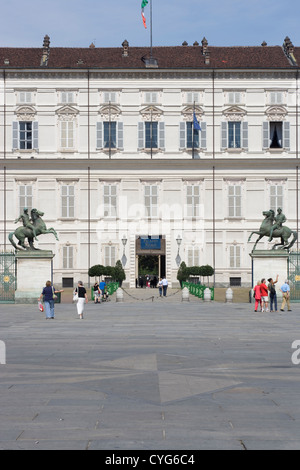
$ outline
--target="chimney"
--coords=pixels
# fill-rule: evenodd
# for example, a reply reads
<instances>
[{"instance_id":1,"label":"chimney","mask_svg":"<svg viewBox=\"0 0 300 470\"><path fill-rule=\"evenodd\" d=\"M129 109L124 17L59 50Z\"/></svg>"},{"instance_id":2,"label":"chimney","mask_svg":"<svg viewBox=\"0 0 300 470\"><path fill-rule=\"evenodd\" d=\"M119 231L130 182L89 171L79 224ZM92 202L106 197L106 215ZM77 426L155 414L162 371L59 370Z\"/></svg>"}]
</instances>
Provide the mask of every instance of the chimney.
<instances>
[{"instance_id":1,"label":"chimney","mask_svg":"<svg viewBox=\"0 0 300 470\"><path fill-rule=\"evenodd\" d=\"M201 43L202 45L202 53L205 59L205 65L209 65L210 63L210 52L208 48L208 42L206 38L204 37Z\"/></svg>"},{"instance_id":2,"label":"chimney","mask_svg":"<svg viewBox=\"0 0 300 470\"><path fill-rule=\"evenodd\" d=\"M123 43L122 42L123 49L122 56L124 57L128 57L129 51L129 44L127 40L125 39Z\"/></svg>"},{"instance_id":3,"label":"chimney","mask_svg":"<svg viewBox=\"0 0 300 470\"><path fill-rule=\"evenodd\" d=\"M262 47L266 47L267 46L267 42L265 41L263 41L261 45Z\"/></svg>"},{"instance_id":4,"label":"chimney","mask_svg":"<svg viewBox=\"0 0 300 470\"><path fill-rule=\"evenodd\" d=\"M199 45L199 44L196 40L193 44L194 47L198 47Z\"/></svg>"},{"instance_id":5,"label":"chimney","mask_svg":"<svg viewBox=\"0 0 300 470\"><path fill-rule=\"evenodd\" d=\"M45 35L43 43L43 49L41 62L41 66L47 66L48 64L49 55L50 51L50 37L47 35Z\"/></svg>"},{"instance_id":6,"label":"chimney","mask_svg":"<svg viewBox=\"0 0 300 470\"><path fill-rule=\"evenodd\" d=\"M296 59L294 55L294 46L289 37L287 35L286 37L283 44L283 48L284 52L293 65L297 65L297 63Z\"/></svg>"},{"instance_id":7,"label":"chimney","mask_svg":"<svg viewBox=\"0 0 300 470\"><path fill-rule=\"evenodd\" d=\"M187 41L184 41L182 44L182 46L187 47L188 45Z\"/></svg>"},{"instance_id":8,"label":"chimney","mask_svg":"<svg viewBox=\"0 0 300 470\"><path fill-rule=\"evenodd\" d=\"M95 48L95 44L92 42L89 47L89 48L94 49Z\"/></svg>"}]
</instances>

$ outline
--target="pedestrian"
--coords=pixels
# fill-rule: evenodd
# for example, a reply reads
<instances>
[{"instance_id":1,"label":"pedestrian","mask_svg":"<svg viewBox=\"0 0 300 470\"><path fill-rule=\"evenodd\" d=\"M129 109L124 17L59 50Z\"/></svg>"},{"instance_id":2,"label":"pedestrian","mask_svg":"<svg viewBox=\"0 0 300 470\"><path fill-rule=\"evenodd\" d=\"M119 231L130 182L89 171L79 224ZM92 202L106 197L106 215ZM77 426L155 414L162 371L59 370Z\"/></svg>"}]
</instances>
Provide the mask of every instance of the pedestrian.
<instances>
[{"instance_id":1,"label":"pedestrian","mask_svg":"<svg viewBox=\"0 0 300 470\"><path fill-rule=\"evenodd\" d=\"M268 308L268 288L266 284L266 279L263 278L261 281L260 287L261 293L262 309L262 313L264 311L268 312L269 311Z\"/></svg>"},{"instance_id":2,"label":"pedestrian","mask_svg":"<svg viewBox=\"0 0 300 470\"><path fill-rule=\"evenodd\" d=\"M283 294L283 298L281 308L280 310L284 312L285 306L287 303L288 311L291 311L290 306L290 291L289 280L285 280L285 282L281 287L281 291Z\"/></svg>"},{"instance_id":3,"label":"pedestrian","mask_svg":"<svg viewBox=\"0 0 300 470\"><path fill-rule=\"evenodd\" d=\"M161 277L158 283L159 292L159 296L162 297L163 286L162 279Z\"/></svg>"},{"instance_id":4,"label":"pedestrian","mask_svg":"<svg viewBox=\"0 0 300 470\"><path fill-rule=\"evenodd\" d=\"M268 279L269 285L268 283L268 288L270 295L270 312L272 312L274 311L273 307L275 306L275 310L277 313L277 297L275 285L278 281L278 273L275 281L271 278Z\"/></svg>"},{"instance_id":5,"label":"pedestrian","mask_svg":"<svg viewBox=\"0 0 300 470\"><path fill-rule=\"evenodd\" d=\"M47 281L45 286L38 300L40 302L42 298L44 298L44 302L46 317L46 319L54 319L54 302L56 294L59 293L63 292L63 290L56 290L54 286L53 287L51 281Z\"/></svg>"},{"instance_id":6,"label":"pedestrian","mask_svg":"<svg viewBox=\"0 0 300 470\"><path fill-rule=\"evenodd\" d=\"M83 319L84 306L85 302L88 303L88 299L85 287L84 288L83 283L82 281L78 281L78 286L75 290L78 294L77 308L77 312L79 316L80 319Z\"/></svg>"},{"instance_id":7,"label":"pedestrian","mask_svg":"<svg viewBox=\"0 0 300 470\"><path fill-rule=\"evenodd\" d=\"M100 293L102 297L102 300L106 300L107 294L107 285L105 281L101 281L99 286L100 290Z\"/></svg>"},{"instance_id":8,"label":"pedestrian","mask_svg":"<svg viewBox=\"0 0 300 470\"><path fill-rule=\"evenodd\" d=\"M94 303L97 304L95 303L100 303L100 291L99 284L96 282L93 287L94 297Z\"/></svg>"},{"instance_id":9,"label":"pedestrian","mask_svg":"<svg viewBox=\"0 0 300 470\"><path fill-rule=\"evenodd\" d=\"M163 292L163 296L165 297L167 293L168 283L168 282L165 276L164 276L162 280Z\"/></svg>"},{"instance_id":10,"label":"pedestrian","mask_svg":"<svg viewBox=\"0 0 300 470\"><path fill-rule=\"evenodd\" d=\"M255 304L255 310L253 311L257 312L258 305L259 305L261 310L262 310L261 295L260 284L261 286L261 281L257 281L257 285L255 286L253 290L254 290Z\"/></svg>"}]
</instances>

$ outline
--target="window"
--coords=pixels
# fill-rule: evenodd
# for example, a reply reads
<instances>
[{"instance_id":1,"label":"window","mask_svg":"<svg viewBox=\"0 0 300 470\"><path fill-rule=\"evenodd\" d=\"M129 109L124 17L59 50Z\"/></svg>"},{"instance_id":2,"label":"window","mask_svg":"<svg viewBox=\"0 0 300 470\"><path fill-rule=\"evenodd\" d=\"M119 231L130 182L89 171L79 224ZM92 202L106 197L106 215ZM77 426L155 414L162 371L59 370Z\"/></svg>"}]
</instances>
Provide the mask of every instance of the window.
<instances>
[{"instance_id":1,"label":"window","mask_svg":"<svg viewBox=\"0 0 300 470\"><path fill-rule=\"evenodd\" d=\"M186 125L187 144L187 148L199 148L199 130L196 129L195 130L192 122L187 122Z\"/></svg>"},{"instance_id":2,"label":"window","mask_svg":"<svg viewBox=\"0 0 300 470\"><path fill-rule=\"evenodd\" d=\"M199 104L200 102L200 93L198 92L186 92L186 103L189 104Z\"/></svg>"},{"instance_id":3,"label":"window","mask_svg":"<svg viewBox=\"0 0 300 470\"><path fill-rule=\"evenodd\" d=\"M32 149L32 122L21 122L19 123L20 137L20 148L21 150L26 149Z\"/></svg>"},{"instance_id":4,"label":"window","mask_svg":"<svg viewBox=\"0 0 300 470\"><path fill-rule=\"evenodd\" d=\"M74 214L75 194L75 189L73 185L63 185L61 189L62 215L63 218L74 218Z\"/></svg>"},{"instance_id":5,"label":"window","mask_svg":"<svg viewBox=\"0 0 300 470\"><path fill-rule=\"evenodd\" d=\"M271 185L270 188L270 209L272 209L275 213L276 215L277 210L280 206L281 209L283 206L283 187L280 185Z\"/></svg>"},{"instance_id":6,"label":"window","mask_svg":"<svg viewBox=\"0 0 300 470\"><path fill-rule=\"evenodd\" d=\"M200 196L200 187L196 185L189 185L191 186L187 186L187 215L190 217L195 217L199 216Z\"/></svg>"},{"instance_id":7,"label":"window","mask_svg":"<svg viewBox=\"0 0 300 470\"><path fill-rule=\"evenodd\" d=\"M158 93L156 92L145 92L145 96L144 94L145 99L145 103L148 104L157 104L158 102Z\"/></svg>"},{"instance_id":8,"label":"window","mask_svg":"<svg viewBox=\"0 0 300 470\"><path fill-rule=\"evenodd\" d=\"M269 95L269 103L273 105L276 104L282 104L283 102L283 93L281 92L270 92Z\"/></svg>"},{"instance_id":9,"label":"window","mask_svg":"<svg viewBox=\"0 0 300 470\"><path fill-rule=\"evenodd\" d=\"M74 149L74 122L72 121L62 121L61 124L61 148L66 150L69 149Z\"/></svg>"},{"instance_id":10,"label":"window","mask_svg":"<svg viewBox=\"0 0 300 470\"><path fill-rule=\"evenodd\" d=\"M248 150L248 122L240 121L225 121L221 123L221 150L232 149L239 149Z\"/></svg>"},{"instance_id":11,"label":"window","mask_svg":"<svg viewBox=\"0 0 300 470\"><path fill-rule=\"evenodd\" d=\"M194 129L193 122L180 122L179 135L179 141L180 150L187 149L193 149L193 139L194 141L194 148L206 149L207 145L207 133L206 128L207 130L206 122L200 121L199 122L201 129L201 131Z\"/></svg>"},{"instance_id":12,"label":"window","mask_svg":"<svg viewBox=\"0 0 300 470\"><path fill-rule=\"evenodd\" d=\"M187 250L187 266L189 267L196 266L200 266L200 251L199 247L189 247Z\"/></svg>"},{"instance_id":13,"label":"window","mask_svg":"<svg viewBox=\"0 0 300 470\"><path fill-rule=\"evenodd\" d=\"M229 213L229 217L241 217L241 186L237 185L230 185L228 188L228 193Z\"/></svg>"},{"instance_id":14,"label":"window","mask_svg":"<svg viewBox=\"0 0 300 470\"><path fill-rule=\"evenodd\" d=\"M32 94L31 92L27 92L23 91L24 92L20 92L19 97L19 102L22 104L28 104L32 102Z\"/></svg>"},{"instance_id":15,"label":"window","mask_svg":"<svg viewBox=\"0 0 300 470\"><path fill-rule=\"evenodd\" d=\"M290 150L290 123L286 121L273 121L269 122L263 122L263 149L283 149Z\"/></svg>"},{"instance_id":16,"label":"window","mask_svg":"<svg viewBox=\"0 0 300 470\"><path fill-rule=\"evenodd\" d=\"M232 92L228 92L228 103L231 104L240 104L241 102L241 94L240 92L236 92L230 91Z\"/></svg>"},{"instance_id":17,"label":"window","mask_svg":"<svg viewBox=\"0 0 300 470\"><path fill-rule=\"evenodd\" d=\"M38 150L38 122L32 121L16 121L12 123L12 134L13 150Z\"/></svg>"},{"instance_id":18,"label":"window","mask_svg":"<svg viewBox=\"0 0 300 470\"><path fill-rule=\"evenodd\" d=\"M61 92L61 103L67 104L71 104L74 103L74 93L70 91L65 91Z\"/></svg>"},{"instance_id":19,"label":"window","mask_svg":"<svg viewBox=\"0 0 300 470\"><path fill-rule=\"evenodd\" d=\"M109 246L104 246L104 265L107 266L115 266L116 264L116 248L117 247L108 245Z\"/></svg>"},{"instance_id":20,"label":"window","mask_svg":"<svg viewBox=\"0 0 300 470\"><path fill-rule=\"evenodd\" d=\"M230 268L239 268L241 264L240 261L240 257L241 251L240 249L241 247L237 245L231 245L230 248Z\"/></svg>"},{"instance_id":21,"label":"window","mask_svg":"<svg viewBox=\"0 0 300 470\"><path fill-rule=\"evenodd\" d=\"M103 147L107 149L108 148L116 148L117 146L117 135L116 131L117 125L116 127L117 122L104 122L103 124L104 138L104 143Z\"/></svg>"},{"instance_id":22,"label":"window","mask_svg":"<svg viewBox=\"0 0 300 470\"><path fill-rule=\"evenodd\" d=\"M105 185L104 188L104 217L116 217L117 213L117 186L113 185Z\"/></svg>"},{"instance_id":23,"label":"window","mask_svg":"<svg viewBox=\"0 0 300 470\"><path fill-rule=\"evenodd\" d=\"M144 189L145 206L146 210L146 216L149 217L157 217L158 213L158 187L153 185L146 185Z\"/></svg>"},{"instance_id":24,"label":"window","mask_svg":"<svg viewBox=\"0 0 300 470\"><path fill-rule=\"evenodd\" d=\"M19 187L19 209L20 213L23 213L24 208L28 208L28 212L29 214L32 209L33 201L33 189L31 185L23 185Z\"/></svg>"},{"instance_id":25,"label":"window","mask_svg":"<svg viewBox=\"0 0 300 470\"><path fill-rule=\"evenodd\" d=\"M157 149L164 150L165 146L165 122L156 122L150 121L148 122L138 122L138 150L148 149Z\"/></svg>"},{"instance_id":26,"label":"window","mask_svg":"<svg viewBox=\"0 0 300 470\"><path fill-rule=\"evenodd\" d=\"M63 249L63 269L73 269L73 247L71 246L64 246Z\"/></svg>"},{"instance_id":27,"label":"window","mask_svg":"<svg viewBox=\"0 0 300 470\"><path fill-rule=\"evenodd\" d=\"M123 150L123 122L107 121L103 122L97 122L97 127L96 148L99 149L116 149Z\"/></svg>"},{"instance_id":28,"label":"window","mask_svg":"<svg viewBox=\"0 0 300 470\"><path fill-rule=\"evenodd\" d=\"M103 95L103 103L106 104L112 103L116 104L117 102L117 96L118 96L116 92L104 92Z\"/></svg>"},{"instance_id":29,"label":"window","mask_svg":"<svg viewBox=\"0 0 300 470\"><path fill-rule=\"evenodd\" d=\"M158 123L156 122L146 122L145 125L145 148L147 149L154 148L158 148Z\"/></svg>"},{"instance_id":30,"label":"window","mask_svg":"<svg viewBox=\"0 0 300 470\"><path fill-rule=\"evenodd\" d=\"M241 123L239 122L228 122L228 148L241 148Z\"/></svg>"}]
</instances>

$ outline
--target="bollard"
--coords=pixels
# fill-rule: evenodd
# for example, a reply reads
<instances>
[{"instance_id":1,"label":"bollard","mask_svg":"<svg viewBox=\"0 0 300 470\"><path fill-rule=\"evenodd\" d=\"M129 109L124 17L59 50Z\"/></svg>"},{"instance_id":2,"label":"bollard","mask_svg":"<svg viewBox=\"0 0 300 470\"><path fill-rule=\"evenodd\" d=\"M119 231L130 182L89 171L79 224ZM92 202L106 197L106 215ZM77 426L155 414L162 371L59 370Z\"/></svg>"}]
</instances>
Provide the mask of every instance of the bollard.
<instances>
[{"instance_id":1,"label":"bollard","mask_svg":"<svg viewBox=\"0 0 300 470\"><path fill-rule=\"evenodd\" d=\"M202 299L206 302L210 302L211 300L211 290L208 288L207 287L204 291L204 299Z\"/></svg>"},{"instance_id":2,"label":"bollard","mask_svg":"<svg viewBox=\"0 0 300 470\"><path fill-rule=\"evenodd\" d=\"M123 290L120 288L118 288L116 292L116 302L123 302L124 300Z\"/></svg>"},{"instance_id":3,"label":"bollard","mask_svg":"<svg viewBox=\"0 0 300 470\"><path fill-rule=\"evenodd\" d=\"M189 291L187 287L184 287L182 290L182 301L187 301L191 300L189 298Z\"/></svg>"},{"instance_id":4,"label":"bollard","mask_svg":"<svg viewBox=\"0 0 300 470\"><path fill-rule=\"evenodd\" d=\"M229 303L233 302L233 290L230 288L229 287L226 291L226 295L225 296L226 302L231 302Z\"/></svg>"}]
</instances>

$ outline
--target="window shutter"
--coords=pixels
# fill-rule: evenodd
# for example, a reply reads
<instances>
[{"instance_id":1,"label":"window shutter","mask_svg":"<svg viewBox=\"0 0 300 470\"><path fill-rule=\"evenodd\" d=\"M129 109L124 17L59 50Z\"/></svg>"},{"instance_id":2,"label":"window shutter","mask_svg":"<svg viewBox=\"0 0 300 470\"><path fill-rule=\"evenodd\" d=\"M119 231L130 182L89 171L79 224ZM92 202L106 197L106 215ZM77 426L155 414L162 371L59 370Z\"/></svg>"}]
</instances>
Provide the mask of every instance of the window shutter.
<instances>
[{"instance_id":1,"label":"window shutter","mask_svg":"<svg viewBox=\"0 0 300 470\"><path fill-rule=\"evenodd\" d=\"M123 122L118 122L117 125L117 146L119 150L124 150L123 135Z\"/></svg>"},{"instance_id":2,"label":"window shutter","mask_svg":"<svg viewBox=\"0 0 300 470\"><path fill-rule=\"evenodd\" d=\"M248 150L248 122L242 122L242 147L244 150Z\"/></svg>"},{"instance_id":3,"label":"window shutter","mask_svg":"<svg viewBox=\"0 0 300 470\"><path fill-rule=\"evenodd\" d=\"M200 135L201 141L200 147L203 149L207 149L207 127L206 122L202 122L200 123L201 129L201 131L199 131Z\"/></svg>"},{"instance_id":4,"label":"window shutter","mask_svg":"<svg viewBox=\"0 0 300 470\"><path fill-rule=\"evenodd\" d=\"M290 122L283 121L283 148L287 149L285 150L290 150Z\"/></svg>"},{"instance_id":5,"label":"window shutter","mask_svg":"<svg viewBox=\"0 0 300 470\"><path fill-rule=\"evenodd\" d=\"M145 146L144 141L144 122L139 122L138 125L138 150L140 150L144 149Z\"/></svg>"},{"instance_id":6,"label":"window shutter","mask_svg":"<svg viewBox=\"0 0 300 470\"><path fill-rule=\"evenodd\" d=\"M159 148L164 151L165 149L165 123L163 122L159 122Z\"/></svg>"},{"instance_id":7,"label":"window shutter","mask_svg":"<svg viewBox=\"0 0 300 470\"><path fill-rule=\"evenodd\" d=\"M269 122L263 122L263 127L262 131L263 137L263 149L268 149L270 146L270 138L269 133L270 135L269 128Z\"/></svg>"},{"instance_id":8,"label":"window shutter","mask_svg":"<svg viewBox=\"0 0 300 470\"><path fill-rule=\"evenodd\" d=\"M228 123L226 122L221 122L221 150L223 150L227 149L228 145Z\"/></svg>"},{"instance_id":9,"label":"window shutter","mask_svg":"<svg viewBox=\"0 0 300 470\"><path fill-rule=\"evenodd\" d=\"M186 148L186 122L180 122L180 127L179 134L180 136L179 149L182 150Z\"/></svg>"},{"instance_id":10,"label":"window shutter","mask_svg":"<svg viewBox=\"0 0 300 470\"><path fill-rule=\"evenodd\" d=\"M33 149L38 150L39 146L38 137L38 122L35 121L31 124L33 124Z\"/></svg>"},{"instance_id":11,"label":"window shutter","mask_svg":"<svg viewBox=\"0 0 300 470\"><path fill-rule=\"evenodd\" d=\"M97 133L97 137L96 148L99 149L103 148L103 123L101 122L97 122L97 127L96 131Z\"/></svg>"},{"instance_id":12,"label":"window shutter","mask_svg":"<svg viewBox=\"0 0 300 470\"><path fill-rule=\"evenodd\" d=\"M12 148L13 150L17 150L19 147L19 122L15 121L12 124Z\"/></svg>"}]
</instances>

